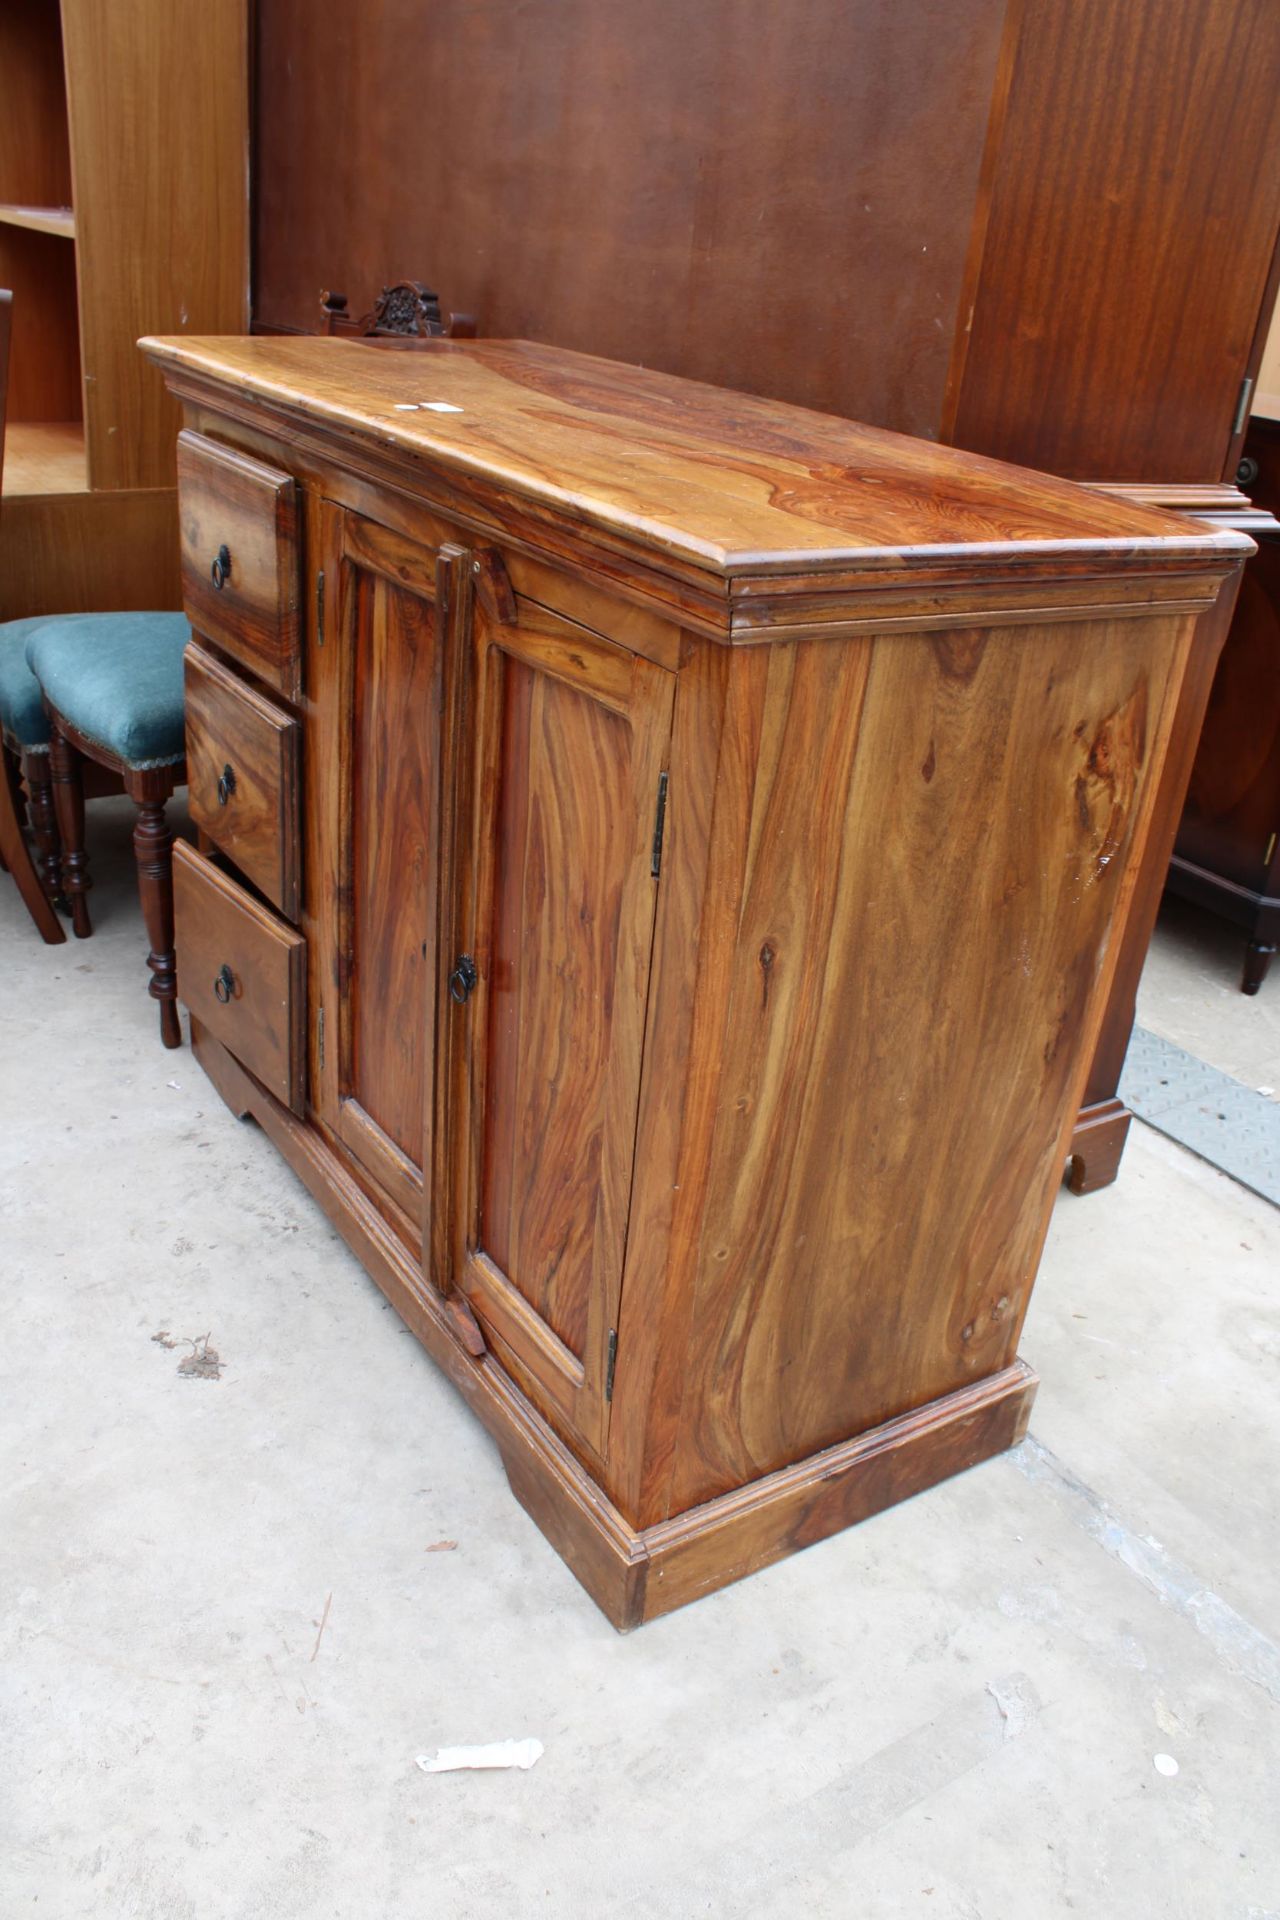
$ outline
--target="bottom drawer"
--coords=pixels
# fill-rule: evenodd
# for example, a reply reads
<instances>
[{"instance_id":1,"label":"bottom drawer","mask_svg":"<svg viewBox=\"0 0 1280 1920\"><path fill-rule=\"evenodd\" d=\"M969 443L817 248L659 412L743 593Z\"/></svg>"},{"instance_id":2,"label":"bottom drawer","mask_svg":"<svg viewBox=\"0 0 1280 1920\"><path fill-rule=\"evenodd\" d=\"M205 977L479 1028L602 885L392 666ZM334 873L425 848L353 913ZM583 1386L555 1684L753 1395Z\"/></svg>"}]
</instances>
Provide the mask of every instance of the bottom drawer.
<instances>
[{"instance_id":1,"label":"bottom drawer","mask_svg":"<svg viewBox=\"0 0 1280 1920\"><path fill-rule=\"evenodd\" d=\"M305 940L184 841L174 846L175 939L179 993L193 1015L274 1095L297 1114L302 1114L305 1094Z\"/></svg>"}]
</instances>

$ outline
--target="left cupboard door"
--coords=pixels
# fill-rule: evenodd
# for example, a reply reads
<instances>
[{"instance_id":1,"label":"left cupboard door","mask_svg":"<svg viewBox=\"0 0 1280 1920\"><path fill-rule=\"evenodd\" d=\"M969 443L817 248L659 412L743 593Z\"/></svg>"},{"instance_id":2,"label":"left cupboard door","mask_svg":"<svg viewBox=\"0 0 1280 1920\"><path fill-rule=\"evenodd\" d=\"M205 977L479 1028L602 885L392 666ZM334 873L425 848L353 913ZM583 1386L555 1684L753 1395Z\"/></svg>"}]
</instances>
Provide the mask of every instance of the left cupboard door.
<instances>
[{"instance_id":1,"label":"left cupboard door","mask_svg":"<svg viewBox=\"0 0 1280 1920\"><path fill-rule=\"evenodd\" d=\"M349 509L324 503L322 535L324 612L317 632L311 803L319 810L315 907L322 930L320 964L316 975L315 1106L320 1119L418 1234L425 1225L424 1167L429 1164L441 801L441 721L444 675L454 621L465 608L468 556L460 546L419 544Z\"/></svg>"}]
</instances>

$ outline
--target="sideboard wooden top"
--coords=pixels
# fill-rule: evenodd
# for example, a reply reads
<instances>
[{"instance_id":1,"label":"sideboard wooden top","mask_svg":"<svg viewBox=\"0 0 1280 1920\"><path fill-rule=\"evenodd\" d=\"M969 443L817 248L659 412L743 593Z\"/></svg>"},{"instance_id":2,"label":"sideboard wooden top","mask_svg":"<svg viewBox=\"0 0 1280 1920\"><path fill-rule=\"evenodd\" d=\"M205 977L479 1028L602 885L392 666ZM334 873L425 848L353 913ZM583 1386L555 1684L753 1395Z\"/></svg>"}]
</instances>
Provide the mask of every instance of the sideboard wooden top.
<instances>
[{"instance_id":1,"label":"sideboard wooden top","mask_svg":"<svg viewBox=\"0 0 1280 1920\"><path fill-rule=\"evenodd\" d=\"M768 581L784 596L814 574L843 576L849 592L911 578L938 590L1014 573L1021 579L1223 572L1253 550L1246 539L1041 474L793 406L524 341L433 342L406 352L319 337L167 338L141 342L181 394L226 403L232 389L298 432L342 437L421 477L427 465L473 503L495 493L544 522L566 526L638 561L700 579L731 599L734 582L759 595Z\"/></svg>"}]
</instances>

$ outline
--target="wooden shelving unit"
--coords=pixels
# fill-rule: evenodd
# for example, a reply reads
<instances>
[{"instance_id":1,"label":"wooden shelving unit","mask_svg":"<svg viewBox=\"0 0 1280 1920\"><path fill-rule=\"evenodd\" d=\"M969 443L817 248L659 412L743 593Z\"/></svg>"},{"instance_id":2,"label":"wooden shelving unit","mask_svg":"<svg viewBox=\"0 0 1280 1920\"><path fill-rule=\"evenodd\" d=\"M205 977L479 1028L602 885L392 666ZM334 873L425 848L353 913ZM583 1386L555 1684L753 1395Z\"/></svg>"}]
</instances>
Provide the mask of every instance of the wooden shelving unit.
<instances>
[{"instance_id":1,"label":"wooden shelving unit","mask_svg":"<svg viewBox=\"0 0 1280 1920\"><path fill-rule=\"evenodd\" d=\"M135 349L142 333L239 333L248 326L248 24L243 0L5 0L0 7L0 284L13 290L13 334L0 538L0 619L47 611L178 605L174 453L178 417L158 376Z\"/></svg>"},{"instance_id":2,"label":"wooden shelving unit","mask_svg":"<svg viewBox=\"0 0 1280 1920\"><path fill-rule=\"evenodd\" d=\"M10 204L0 204L0 224L75 239L75 219L71 207L45 207Z\"/></svg>"}]
</instances>

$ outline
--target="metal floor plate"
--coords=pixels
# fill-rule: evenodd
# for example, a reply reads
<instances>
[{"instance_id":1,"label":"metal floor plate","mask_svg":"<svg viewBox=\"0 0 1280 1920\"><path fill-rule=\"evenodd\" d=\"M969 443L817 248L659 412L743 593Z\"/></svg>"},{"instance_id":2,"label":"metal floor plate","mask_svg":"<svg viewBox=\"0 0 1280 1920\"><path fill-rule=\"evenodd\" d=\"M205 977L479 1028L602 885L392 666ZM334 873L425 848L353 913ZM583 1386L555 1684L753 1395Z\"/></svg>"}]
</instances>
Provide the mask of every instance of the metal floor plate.
<instances>
[{"instance_id":1,"label":"metal floor plate","mask_svg":"<svg viewBox=\"0 0 1280 1920\"><path fill-rule=\"evenodd\" d=\"M1280 1206L1280 1103L1254 1090L1144 1028L1135 1025L1118 1091L1125 1105L1142 1120L1201 1157L1266 1199Z\"/></svg>"}]
</instances>

